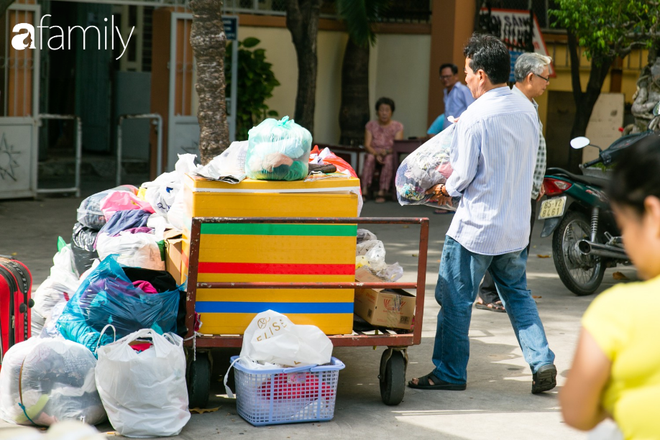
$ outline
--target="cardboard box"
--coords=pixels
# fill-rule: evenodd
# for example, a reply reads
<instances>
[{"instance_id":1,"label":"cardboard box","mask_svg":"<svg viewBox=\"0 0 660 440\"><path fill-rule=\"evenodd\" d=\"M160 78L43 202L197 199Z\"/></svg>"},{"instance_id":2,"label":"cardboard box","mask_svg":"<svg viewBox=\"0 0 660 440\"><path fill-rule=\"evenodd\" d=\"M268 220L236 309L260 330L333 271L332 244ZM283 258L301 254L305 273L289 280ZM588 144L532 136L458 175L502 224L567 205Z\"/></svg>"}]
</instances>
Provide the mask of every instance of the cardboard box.
<instances>
[{"instance_id":1,"label":"cardboard box","mask_svg":"<svg viewBox=\"0 0 660 440\"><path fill-rule=\"evenodd\" d=\"M182 232L178 230L173 229L171 230L165 231L164 236L166 255L166 270L174 277L175 281L179 284L183 283L182 276L182 251L183 241Z\"/></svg>"},{"instance_id":2,"label":"cardboard box","mask_svg":"<svg viewBox=\"0 0 660 440\"><path fill-rule=\"evenodd\" d=\"M387 289L378 291L373 289L356 289L355 294L355 301L354 305L355 313L369 323L377 327L395 328L409 330L412 328L412 324L415 307L415 296L401 289Z\"/></svg>"}]
</instances>

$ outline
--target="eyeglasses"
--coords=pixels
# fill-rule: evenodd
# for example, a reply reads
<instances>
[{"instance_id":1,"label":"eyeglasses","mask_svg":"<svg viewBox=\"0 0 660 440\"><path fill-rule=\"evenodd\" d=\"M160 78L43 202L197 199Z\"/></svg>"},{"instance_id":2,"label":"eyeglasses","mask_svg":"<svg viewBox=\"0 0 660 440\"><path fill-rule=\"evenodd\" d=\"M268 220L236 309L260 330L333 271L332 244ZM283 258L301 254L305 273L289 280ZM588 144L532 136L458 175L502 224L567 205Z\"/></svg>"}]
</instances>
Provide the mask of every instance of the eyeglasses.
<instances>
[{"instance_id":1,"label":"eyeglasses","mask_svg":"<svg viewBox=\"0 0 660 440\"><path fill-rule=\"evenodd\" d=\"M440 78L444 80L445 79L450 79L455 75L441 75Z\"/></svg>"},{"instance_id":2,"label":"eyeglasses","mask_svg":"<svg viewBox=\"0 0 660 440\"><path fill-rule=\"evenodd\" d=\"M535 73L533 74L544 80L548 83L549 83L550 79L549 77L544 77L538 74Z\"/></svg>"}]
</instances>

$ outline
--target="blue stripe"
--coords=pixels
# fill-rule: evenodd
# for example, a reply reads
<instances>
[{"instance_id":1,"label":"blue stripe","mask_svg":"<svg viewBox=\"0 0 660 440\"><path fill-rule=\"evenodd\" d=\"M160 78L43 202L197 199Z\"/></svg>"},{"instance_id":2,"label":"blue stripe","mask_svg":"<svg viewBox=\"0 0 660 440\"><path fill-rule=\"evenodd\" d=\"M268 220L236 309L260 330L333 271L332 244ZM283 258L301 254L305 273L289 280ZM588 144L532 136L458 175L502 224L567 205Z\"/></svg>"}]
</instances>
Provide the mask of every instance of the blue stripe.
<instances>
[{"instance_id":1,"label":"blue stripe","mask_svg":"<svg viewBox=\"0 0 660 440\"><path fill-rule=\"evenodd\" d=\"M353 313L353 302L341 303L336 302L326 303L269 302L271 303L259 302L246 302L196 301L195 306L196 312L201 313L259 313L270 309L283 314L342 314Z\"/></svg>"}]
</instances>

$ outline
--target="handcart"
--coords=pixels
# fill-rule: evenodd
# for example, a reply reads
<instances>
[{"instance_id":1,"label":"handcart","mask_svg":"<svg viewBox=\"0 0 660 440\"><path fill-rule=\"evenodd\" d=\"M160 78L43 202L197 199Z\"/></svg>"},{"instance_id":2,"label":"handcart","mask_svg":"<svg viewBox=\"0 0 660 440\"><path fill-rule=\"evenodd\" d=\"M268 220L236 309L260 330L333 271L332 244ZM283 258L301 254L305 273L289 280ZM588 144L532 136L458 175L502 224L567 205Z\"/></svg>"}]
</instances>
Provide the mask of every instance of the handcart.
<instances>
[{"instance_id":1,"label":"handcart","mask_svg":"<svg viewBox=\"0 0 660 440\"><path fill-rule=\"evenodd\" d=\"M376 346L387 347L381 357L379 376L382 401L388 405L397 405L403 400L405 389L405 375L407 363L407 347L420 344L423 319L429 227L429 218L392 218L380 217L366 218L344 217L340 218L262 217L239 218L235 217L193 217L191 222L187 288L186 325L189 330L185 343L191 359L187 375L190 401L190 407L203 407L208 403L211 369L208 348L242 347L242 334L205 334L203 326L198 333L193 331L198 299L215 289L283 289L295 289L341 289L352 297L353 288L398 288L415 290L415 311L411 330L377 329L374 334L354 331L350 334L328 334L335 347L353 346L357 347ZM220 224L239 228L241 224L260 225L288 225L293 228L304 228L308 225L344 225L385 224L420 225L419 232L418 265L416 282L300 282L293 281L231 282L199 282L200 252L204 252L205 241L211 240L203 232ZM267 301L263 303L264 311L273 304ZM272 298L277 298L274 292ZM352 321L352 308L350 314Z\"/></svg>"}]
</instances>

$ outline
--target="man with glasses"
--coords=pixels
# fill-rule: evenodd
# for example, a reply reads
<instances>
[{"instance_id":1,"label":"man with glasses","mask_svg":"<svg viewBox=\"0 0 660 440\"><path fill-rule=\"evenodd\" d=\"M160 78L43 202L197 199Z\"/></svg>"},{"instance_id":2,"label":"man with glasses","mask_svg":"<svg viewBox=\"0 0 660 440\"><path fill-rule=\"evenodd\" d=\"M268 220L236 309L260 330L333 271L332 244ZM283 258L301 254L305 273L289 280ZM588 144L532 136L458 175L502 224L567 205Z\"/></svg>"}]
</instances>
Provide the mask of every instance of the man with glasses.
<instances>
[{"instance_id":1,"label":"man with glasses","mask_svg":"<svg viewBox=\"0 0 660 440\"><path fill-rule=\"evenodd\" d=\"M459 81L458 72L458 67L454 64L446 63L440 66L440 77L444 85L444 102L445 112L438 117L427 130L427 134L432 137L440 132L451 124L449 116L458 119L461 115L474 100L469 89Z\"/></svg>"},{"instance_id":2,"label":"man with glasses","mask_svg":"<svg viewBox=\"0 0 660 440\"><path fill-rule=\"evenodd\" d=\"M534 99L542 95L545 91L549 83L549 70L552 59L547 56L536 53L524 53L518 57L514 68L515 84L512 88L513 93L525 98L531 102L538 113L538 105ZM533 184L531 196L530 243L526 248L529 254L531 243L531 236L536 214L537 201L544 195L543 182L546 166L546 143L542 133L543 127L539 120L540 129L538 151L533 178ZM487 271L479 290L479 297L475 305L476 308L490 311L506 313L505 308L499 296L492 278Z\"/></svg>"}]
</instances>

